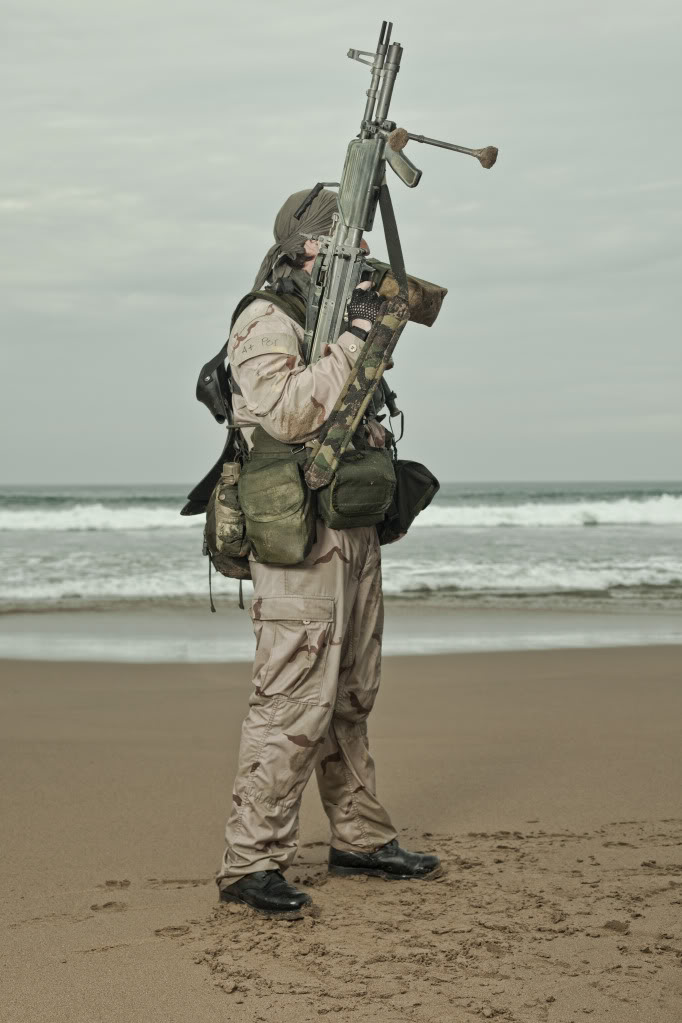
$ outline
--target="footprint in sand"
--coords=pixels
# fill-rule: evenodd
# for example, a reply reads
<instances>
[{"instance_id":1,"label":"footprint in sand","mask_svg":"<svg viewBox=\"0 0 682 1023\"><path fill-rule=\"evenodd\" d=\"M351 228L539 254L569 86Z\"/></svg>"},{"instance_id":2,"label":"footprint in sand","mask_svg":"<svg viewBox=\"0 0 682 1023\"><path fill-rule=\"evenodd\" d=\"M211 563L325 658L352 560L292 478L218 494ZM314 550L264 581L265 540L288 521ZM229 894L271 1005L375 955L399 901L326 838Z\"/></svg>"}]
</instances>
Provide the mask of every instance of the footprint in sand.
<instances>
[{"instance_id":1,"label":"footprint in sand","mask_svg":"<svg viewBox=\"0 0 682 1023\"><path fill-rule=\"evenodd\" d=\"M145 884L145 888L164 889L173 889L202 886L214 883L214 878L192 878L166 879L148 878Z\"/></svg>"},{"instance_id":2,"label":"footprint in sand","mask_svg":"<svg viewBox=\"0 0 682 1023\"><path fill-rule=\"evenodd\" d=\"M92 904L90 907L91 910L96 911L119 912L126 910L127 906L125 903L116 901L109 901L102 904Z\"/></svg>"},{"instance_id":3,"label":"footprint in sand","mask_svg":"<svg viewBox=\"0 0 682 1023\"><path fill-rule=\"evenodd\" d=\"M170 925L162 928L155 929L154 933L158 936L169 937L178 937L189 933L190 927L186 925Z\"/></svg>"},{"instance_id":4,"label":"footprint in sand","mask_svg":"<svg viewBox=\"0 0 682 1023\"><path fill-rule=\"evenodd\" d=\"M114 880L106 880L103 885L98 886L101 888L110 889L124 889L129 887L131 883L128 879L117 880L113 879Z\"/></svg>"}]
</instances>

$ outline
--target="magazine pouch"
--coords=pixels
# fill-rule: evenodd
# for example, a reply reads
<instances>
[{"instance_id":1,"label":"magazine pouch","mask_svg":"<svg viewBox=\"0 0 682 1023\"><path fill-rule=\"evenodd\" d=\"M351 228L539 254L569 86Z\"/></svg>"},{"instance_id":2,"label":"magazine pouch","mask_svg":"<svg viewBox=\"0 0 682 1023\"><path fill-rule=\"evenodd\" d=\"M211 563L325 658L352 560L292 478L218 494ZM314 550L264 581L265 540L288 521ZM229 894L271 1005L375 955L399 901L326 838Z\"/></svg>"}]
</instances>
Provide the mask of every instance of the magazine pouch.
<instances>
[{"instance_id":1,"label":"magazine pouch","mask_svg":"<svg viewBox=\"0 0 682 1023\"><path fill-rule=\"evenodd\" d=\"M396 480L391 453L386 449L367 448L361 450L347 451L341 458L331 483L317 491L318 513L329 528L342 529L374 525L382 522L394 496Z\"/></svg>"},{"instance_id":2,"label":"magazine pouch","mask_svg":"<svg viewBox=\"0 0 682 1023\"><path fill-rule=\"evenodd\" d=\"M302 473L307 454L304 445L292 446L271 438L261 426L255 428L252 439L253 445L249 458L242 467L238 488L238 495L245 519L246 533L256 560L267 564L294 565L304 561L315 541L316 520L314 495L305 484Z\"/></svg>"}]
</instances>

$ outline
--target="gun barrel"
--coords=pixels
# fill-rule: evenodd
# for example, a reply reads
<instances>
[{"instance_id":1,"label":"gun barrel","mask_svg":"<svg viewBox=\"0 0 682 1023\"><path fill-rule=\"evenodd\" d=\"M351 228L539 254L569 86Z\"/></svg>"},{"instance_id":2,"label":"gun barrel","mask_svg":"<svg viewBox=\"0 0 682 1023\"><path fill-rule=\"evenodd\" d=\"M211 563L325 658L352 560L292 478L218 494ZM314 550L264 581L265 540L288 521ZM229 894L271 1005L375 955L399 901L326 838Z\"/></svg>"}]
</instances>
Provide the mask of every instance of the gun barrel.
<instances>
[{"instance_id":1,"label":"gun barrel","mask_svg":"<svg viewBox=\"0 0 682 1023\"><path fill-rule=\"evenodd\" d=\"M399 70L403 49L399 43L392 43L388 49L383 69L383 78L376 111L375 120L382 123L387 117L396 77Z\"/></svg>"},{"instance_id":2,"label":"gun barrel","mask_svg":"<svg viewBox=\"0 0 682 1023\"><path fill-rule=\"evenodd\" d=\"M379 39L371 68L371 82L366 94L367 100L363 118L363 126L360 136L364 138L370 136L365 125L373 120L375 104L382 76L387 50L389 44L392 28L392 23L383 20Z\"/></svg>"}]
</instances>

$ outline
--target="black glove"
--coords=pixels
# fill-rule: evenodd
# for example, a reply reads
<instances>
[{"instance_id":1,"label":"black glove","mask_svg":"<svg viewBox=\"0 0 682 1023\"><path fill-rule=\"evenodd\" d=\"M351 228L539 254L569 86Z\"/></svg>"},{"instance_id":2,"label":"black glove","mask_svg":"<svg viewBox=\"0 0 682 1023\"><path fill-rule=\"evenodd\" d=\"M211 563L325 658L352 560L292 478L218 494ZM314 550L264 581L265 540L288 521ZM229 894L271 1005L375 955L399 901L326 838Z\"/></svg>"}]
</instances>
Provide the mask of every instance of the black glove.
<instances>
[{"instance_id":1,"label":"black glove","mask_svg":"<svg viewBox=\"0 0 682 1023\"><path fill-rule=\"evenodd\" d=\"M374 324L380 309L384 303L384 299L373 289L363 289L357 288L353 291L348 311L348 319L351 324L356 319L367 320Z\"/></svg>"}]
</instances>

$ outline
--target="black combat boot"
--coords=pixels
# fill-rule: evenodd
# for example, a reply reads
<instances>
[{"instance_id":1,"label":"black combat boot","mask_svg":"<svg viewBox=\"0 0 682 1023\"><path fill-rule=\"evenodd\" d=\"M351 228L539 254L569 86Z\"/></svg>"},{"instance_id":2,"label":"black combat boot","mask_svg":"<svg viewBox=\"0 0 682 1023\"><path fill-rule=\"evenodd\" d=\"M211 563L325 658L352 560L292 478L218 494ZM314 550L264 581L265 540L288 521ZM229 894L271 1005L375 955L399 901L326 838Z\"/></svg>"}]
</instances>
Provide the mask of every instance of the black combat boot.
<instances>
[{"instance_id":1,"label":"black combat boot","mask_svg":"<svg viewBox=\"0 0 682 1023\"><path fill-rule=\"evenodd\" d=\"M244 904L265 915L292 918L300 917L302 908L312 905L312 900L310 896L288 883L280 870L257 871L247 875L236 882L219 890L220 902L232 902Z\"/></svg>"},{"instance_id":2,"label":"black combat boot","mask_svg":"<svg viewBox=\"0 0 682 1023\"><path fill-rule=\"evenodd\" d=\"M373 852L354 852L342 851L331 847L329 855L329 872L334 875L346 876L364 874L390 880L395 879L407 880L429 878L439 875L440 862L437 856L404 850L399 846L397 838Z\"/></svg>"}]
</instances>

